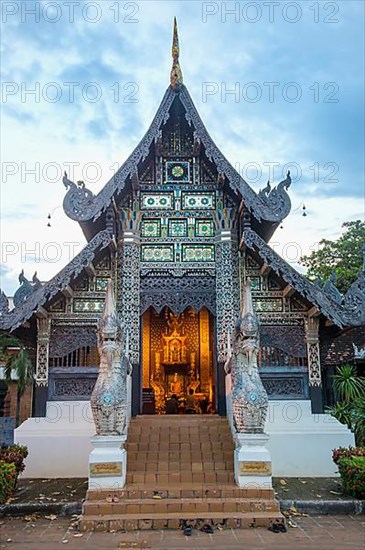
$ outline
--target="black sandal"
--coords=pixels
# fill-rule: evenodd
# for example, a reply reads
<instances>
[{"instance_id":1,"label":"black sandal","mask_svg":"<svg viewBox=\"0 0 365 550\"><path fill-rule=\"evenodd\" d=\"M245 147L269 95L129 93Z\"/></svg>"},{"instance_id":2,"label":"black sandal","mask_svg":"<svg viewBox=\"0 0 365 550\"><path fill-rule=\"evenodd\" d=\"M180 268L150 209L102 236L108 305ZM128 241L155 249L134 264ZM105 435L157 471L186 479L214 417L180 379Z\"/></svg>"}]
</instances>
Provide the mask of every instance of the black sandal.
<instances>
[{"instance_id":1,"label":"black sandal","mask_svg":"<svg viewBox=\"0 0 365 550\"><path fill-rule=\"evenodd\" d=\"M204 532L208 534L213 534L214 531L213 530L212 526L208 524L205 524L204 526L200 528L200 531Z\"/></svg>"},{"instance_id":2,"label":"black sandal","mask_svg":"<svg viewBox=\"0 0 365 550\"><path fill-rule=\"evenodd\" d=\"M188 526L184 526L183 531L184 535L187 536L191 536L192 534L192 527Z\"/></svg>"}]
</instances>

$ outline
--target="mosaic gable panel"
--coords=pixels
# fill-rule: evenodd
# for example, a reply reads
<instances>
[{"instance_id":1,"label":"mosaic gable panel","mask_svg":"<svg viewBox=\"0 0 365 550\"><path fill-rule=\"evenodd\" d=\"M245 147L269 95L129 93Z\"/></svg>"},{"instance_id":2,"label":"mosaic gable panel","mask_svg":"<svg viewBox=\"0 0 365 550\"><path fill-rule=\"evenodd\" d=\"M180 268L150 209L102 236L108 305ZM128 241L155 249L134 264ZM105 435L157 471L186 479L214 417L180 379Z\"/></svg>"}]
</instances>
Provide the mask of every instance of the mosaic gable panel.
<instances>
[{"instance_id":1,"label":"mosaic gable panel","mask_svg":"<svg viewBox=\"0 0 365 550\"><path fill-rule=\"evenodd\" d=\"M107 286L108 282L109 279L106 277L96 277L95 284L95 290L98 291L106 291Z\"/></svg>"},{"instance_id":2,"label":"mosaic gable panel","mask_svg":"<svg viewBox=\"0 0 365 550\"><path fill-rule=\"evenodd\" d=\"M142 245L141 250L141 260L144 262L174 262L174 245Z\"/></svg>"},{"instance_id":3,"label":"mosaic gable panel","mask_svg":"<svg viewBox=\"0 0 365 550\"><path fill-rule=\"evenodd\" d=\"M215 209L215 193L211 192L212 193L194 193L182 192L182 210L208 209L206 210Z\"/></svg>"},{"instance_id":4,"label":"mosaic gable panel","mask_svg":"<svg viewBox=\"0 0 365 550\"><path fill-rule=\"evenodd\" d=\"M144 220L142 221L141 232L142 237L160 237L161 235L161 220L159 219L155 219L153 220Z\"/></svg>"},{"instance_id":5,"label":"mosaic gable panel","mask_svg":"<svg viewBox=\"0 0 365 550\"><path fill-rule=\"evenodd\" d=\"M197 219L196 221L195 219L195 236L200 237L213 237L214 235L214 225L213 220L201 220Z\"/></svg>"},{"instance_id":6,"label":"mosaic gable panel","mask_svg":"<svg viewBox=\"0 0 365 550\"><path fill-rule=\"evenodd\" d=\"M204 245L182 244L182 262L215 262L215 249L214 245Z\"/></svg>"},{"instance_id":7,"label":"mosaic gable panel","mask_svg":"<svg viewBox=\"0 0 365 550\"><path fill-rule=\"evenodd\" d=\"M190 183L191 179L190 178L190 163L187 161L167 161L165 165L165 177L166 183Z\"/></svg>"},{"instance_id":8,"label":"mosaic gable panel","mask_svg":"<svg viewBox=\"0 0 365 550\"><path fill-rule=\"evenodd\" d=\"M153 209L164 210L173 209L174 205L174 197L173 193L159 193L161 194L153 193L141 193L140 200L141 210L148 210Z\"/></svg>"},{"instance_id":9,"label":"mosaic gable panel","mask_svg":"<svg viewBox=\"0 0 365 550\"><path fill-rule=\"evenodd\" d=\"M168 222L168 235L172 237L186 237L188 234L188 224L186 219L169 219Z\"/></svg>"}]
</instances>

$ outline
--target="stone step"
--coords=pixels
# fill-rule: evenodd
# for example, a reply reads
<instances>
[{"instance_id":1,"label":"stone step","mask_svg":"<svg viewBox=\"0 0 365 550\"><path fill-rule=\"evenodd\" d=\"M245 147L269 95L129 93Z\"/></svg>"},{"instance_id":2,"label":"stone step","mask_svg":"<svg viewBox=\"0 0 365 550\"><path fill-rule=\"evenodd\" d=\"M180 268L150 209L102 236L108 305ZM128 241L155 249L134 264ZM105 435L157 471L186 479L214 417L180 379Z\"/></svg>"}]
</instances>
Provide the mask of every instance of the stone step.
<instances>
[{"instance_id":1,"label":"stone step","mask_svg":"<svg viewBox=\"0 0 365 550\"><path fill-rule=\"evenodd\" d=\"M195 498L165 499L157 500L153 499L129 499L110 503L103 500L86 501L83 506L83 516L141 514L164 513L191 513L199 517L210 512L221 513L264 512L279 513L279 502L272 500L242 499L238 500L234 498L219 499L215 498Z\"/></svg>"},{"instance_id":2,"label":"stone step","mask_svg":"<svg viewBox=\"0 0 365 550\"><path fill-rule=\"evenodd\" d=\"M219 512L209 512L198 517L194 513L176 512L166 513L134 514L122 515L105 515L83 516L80 522L80 528L84 531L114 531L123 530L127 531L153 529L177 529L187 522L194 527L197 528L207 523L214 526L219 525L230 528L268 527L271 523L276 522L285 523L285 519L280 513L262 512L243 512L239 513Z\"/></svg>"},{"instance_id":3,"label":"stone step","mask_svg":"<svg viewBox=\"0 0 365 550\"><path fill-rule=\"evenodd\" d=\"M131 472L127 470L126 483L131 484L142 484L155 485L156 488L161 487L165 488L171 484L174 485L182 483L194 483L202 485L215 483L219 484L234 483L234 473L229 471L208 472L204 471L196 472L181 472L155 473L139 473Z\"/></svg>"},{"instance_id":4,"label":"stone step","mask_svg":"<svg viewBox=\"0 0 365 550\"><path fill-rule=\"evenodd\" d=\"M116 497L119 501L124 500L129 500L152 499L157 493L163 499L182 499L186 498L191 499L204 499L208 498L225 499L231 499L274 500L274 493L273 489L265 489L252 487L247 489L240 488L236 485L223 485L209 484L199 487L192 483L185 483L177 485L171 485L167 488L161 489L157 491L155 485L127 485L122 489L118 490L100 489L88 489L86 497L87 501L91 500L104 501Z\"/></svg>"},{"instance_id":5,"label":"stone step","mask_svg":"<svg viewBox=\"0 0 365 550\"><path fill-rule=\"evenodd\" d=\"M232 471L234 464L233 465L233 459L229 461L211 462L208 470L205 462L177 462L173 461L161 462L163 461L152 462L148 460L143 461L143 460L132 463L128 462L128 471L131 473L150 473L189 472L193 473L202 471L209 472Z\"/></svg>"}]
</instances>

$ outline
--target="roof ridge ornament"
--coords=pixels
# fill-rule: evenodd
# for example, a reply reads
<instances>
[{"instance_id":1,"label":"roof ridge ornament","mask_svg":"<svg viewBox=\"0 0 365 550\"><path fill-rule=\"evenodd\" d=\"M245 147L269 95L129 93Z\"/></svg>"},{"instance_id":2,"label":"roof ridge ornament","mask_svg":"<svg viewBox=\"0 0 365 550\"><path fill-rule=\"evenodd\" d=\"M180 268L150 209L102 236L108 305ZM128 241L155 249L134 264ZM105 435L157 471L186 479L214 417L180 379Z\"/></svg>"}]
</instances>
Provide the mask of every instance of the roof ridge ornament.
<instances>
[{"instance_id":1,"label":"roof ridge ornament","mask_svg":"<svg viewBox=\"0 0 365 550\"><path fill-rule=\"evenodd\" d=\"M172 48L172 53L173 63L170 75L170 82L171 86L174 90L179 88L183 83L183 77L179 62L179 56L180 52L179 43L177 23L176 17L174 17L173 39Z\"/></svg>"}]
</instances>

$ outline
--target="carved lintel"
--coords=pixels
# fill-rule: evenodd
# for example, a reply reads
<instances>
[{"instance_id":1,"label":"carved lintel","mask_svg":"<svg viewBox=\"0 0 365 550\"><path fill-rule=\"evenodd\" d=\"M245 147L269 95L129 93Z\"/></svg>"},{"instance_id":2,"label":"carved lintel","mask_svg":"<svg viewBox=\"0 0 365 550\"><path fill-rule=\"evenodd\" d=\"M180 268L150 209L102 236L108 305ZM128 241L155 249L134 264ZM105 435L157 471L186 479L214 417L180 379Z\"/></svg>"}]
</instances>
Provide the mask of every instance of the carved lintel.
<instances>
[{"instance_id":1,"label":"carved lintel","mask_svg":"<svg viewBox=\"0 0 365 550\"><path fill-rule=\"evenodd\" d=\"M71 285L67 285L62 291L62 292L66 298L72 298L74 293L73 289L69 286Z\"/></svg>"},{"instance_id":2,"label":"carved lintel","mask_svg":"<svg viewBox=\"0 0 365 550\"><path fill-rule=\"evenodd\" d=\"M314 317L318 317L321 313L317 307L315 306L313 306L308 312L308 317L310 318Z\"/></svg>"},{"instance_id":3,"label":"carved lintel","mask_svg":"<svg viewBox=\"0 0 365 550\"><path fill-rule=\"evenodd\" d=\"M295 293L295 289L290 285L287 285L283 290L283 297L289 298L290 297Z\"/></svg>"},{"instance_id":4,"label":"carved lintel","mask_svg":"<svg viewBox=\"0 0 365 550\"><path fill-rule=\"evenodd\" d=\"M260 274L263 276L268 275L270 273L271 269L271 267L265 262L264 262L260 270Z\"/></svg>"}]
</instances>

